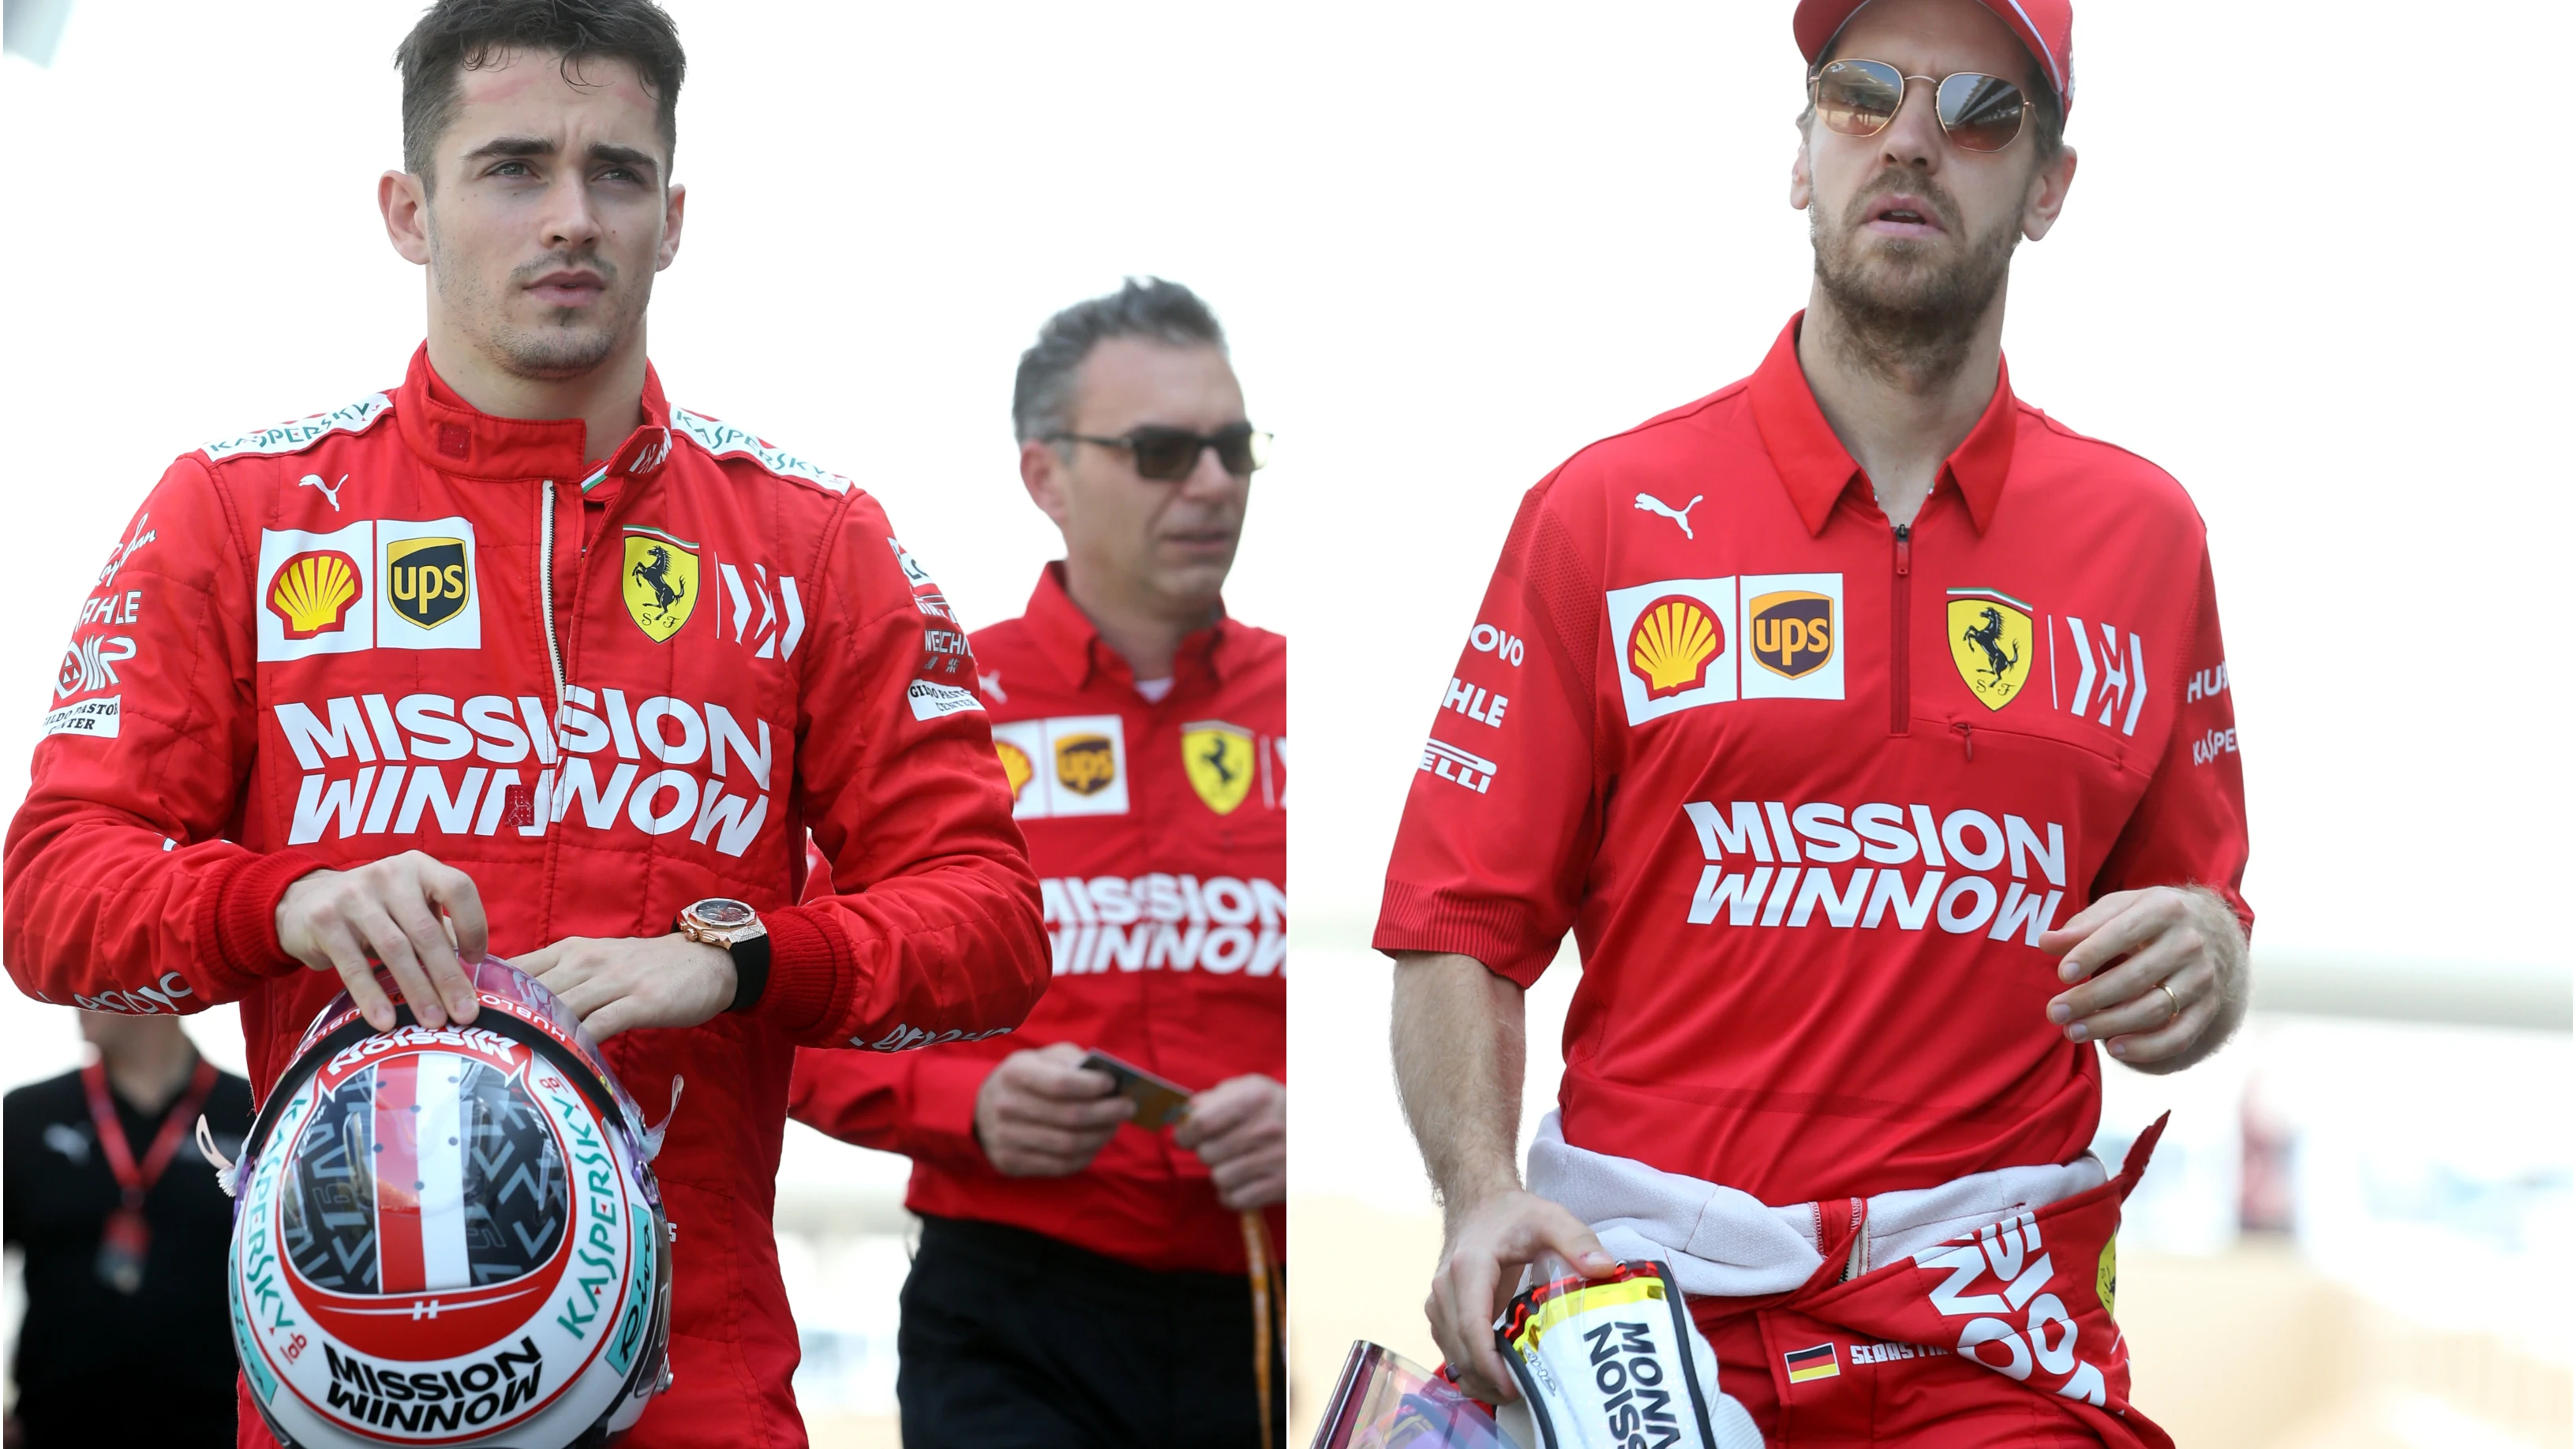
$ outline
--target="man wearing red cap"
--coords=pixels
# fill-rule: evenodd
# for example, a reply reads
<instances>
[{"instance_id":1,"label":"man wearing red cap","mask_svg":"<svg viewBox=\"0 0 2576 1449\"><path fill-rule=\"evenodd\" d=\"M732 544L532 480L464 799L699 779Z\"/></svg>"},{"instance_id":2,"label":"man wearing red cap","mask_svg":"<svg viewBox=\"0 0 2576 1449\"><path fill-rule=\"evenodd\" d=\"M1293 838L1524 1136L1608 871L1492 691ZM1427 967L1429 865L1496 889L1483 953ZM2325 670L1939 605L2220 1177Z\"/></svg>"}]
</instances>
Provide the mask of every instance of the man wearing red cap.
<instances>
[{"instance_id":1,"label":"man wearing red cap","mask_svg":"<svg viewBox=\"0 0 2576 1449\"><path fill-rule=\"evenodd\" d=\"M1580 452L1526 495L1423 753L1392 860L1375 944L1397 958L1394 1041L1406 1108L1445 1207L1447 1244L1427 1308L1439 1344L1471 1390L1516 1398L1490 1325L1523 1266L1551 1252L1597 1280L1619 1259L1664 1261L1720 1365L1705 1402L1715 1443L2169 1444L2130 1404L2111 1236L2153 1134L2116 1175L2086 1153L2100 1117L2100 1047L2137 1070L2176 1071L2214 1052L2240 1021L2246 996L2243 785L2203 525L2182 488L2150 462L2075 433L2013 395L2000 344L2012 250L2051 229L2077 169L2060 133L2071 97L2071 10L2051 0L1805 0L1794 21L1811 80L1789 199L1808 214L1816 259L1811 298L1751 377ZM1514 1163L1525 991L1573 930L1585 965L1568 1020L1559 1108L1540 1125L1525 1190Z\"/></svg>"}]
</instances>

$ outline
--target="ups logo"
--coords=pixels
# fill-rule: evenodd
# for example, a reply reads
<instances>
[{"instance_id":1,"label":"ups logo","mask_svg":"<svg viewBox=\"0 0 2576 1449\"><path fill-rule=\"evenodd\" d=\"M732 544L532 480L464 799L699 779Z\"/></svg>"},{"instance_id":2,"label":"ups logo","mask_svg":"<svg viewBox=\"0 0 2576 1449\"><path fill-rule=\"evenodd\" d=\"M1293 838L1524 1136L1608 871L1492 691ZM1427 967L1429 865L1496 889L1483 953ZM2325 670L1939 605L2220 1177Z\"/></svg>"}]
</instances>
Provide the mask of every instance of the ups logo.
<instances>
[{"instance_id":1,"label":"ups logo","mask_svg":"<svg viewBox=\"0 0 2576 1449\"><path fill-rule=\"evenodd\" d=\"M430 538L397 539L386 543L384 584L387 601L398 614L421 628L433 628L455 617L466 606L470 589L465 542L459 538Z\"/></svg>"},{"instance_id":2,"label":"ups logo","mask_svg":"<svg viewBox=\"0 0 2576 1449\"><path fill-rule=\"evenodd\" d=\"M1763 594L1749 601L1749 655L1765 669L1787 678L1799 678L1822 668L1833 658L1836 628L1833 597L1800 589Z\"/></svg>"},{"instance_id":3,"label":"ups logo","mask_svg":"<svg viewBox=\"0 0 2576 1449\"><path fill-rule=\"evenodd\" d=\"M1104 735L1081 734L1063 737L1055 744L1055 767L1057 781L1066 788L1085 796L1097 794L1116 781L1116 763L1112 741Z\"/></svg>"}]
</instances>

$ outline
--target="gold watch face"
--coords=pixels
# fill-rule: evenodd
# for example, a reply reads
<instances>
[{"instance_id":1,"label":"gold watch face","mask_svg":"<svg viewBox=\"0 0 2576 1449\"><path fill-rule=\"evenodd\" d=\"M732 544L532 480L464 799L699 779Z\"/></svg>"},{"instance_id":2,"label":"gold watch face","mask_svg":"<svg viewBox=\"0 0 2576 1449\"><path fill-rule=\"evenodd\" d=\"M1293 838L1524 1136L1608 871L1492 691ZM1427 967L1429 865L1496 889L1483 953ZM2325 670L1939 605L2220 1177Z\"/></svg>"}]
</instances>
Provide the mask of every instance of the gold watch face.
<instances>
[{"instance_id":1,"label":"gold watch face","mask_svg":"<svg viewBox=\"0 0 2576 1449\"><path fill-rule=\"evenodd\" d=\"M732 930L752 924L756 917L754 910L744 902L721 898L712 898L697 902L689 908L689 913L702 928L720 931Z\"/></svg>"}]
</instances>

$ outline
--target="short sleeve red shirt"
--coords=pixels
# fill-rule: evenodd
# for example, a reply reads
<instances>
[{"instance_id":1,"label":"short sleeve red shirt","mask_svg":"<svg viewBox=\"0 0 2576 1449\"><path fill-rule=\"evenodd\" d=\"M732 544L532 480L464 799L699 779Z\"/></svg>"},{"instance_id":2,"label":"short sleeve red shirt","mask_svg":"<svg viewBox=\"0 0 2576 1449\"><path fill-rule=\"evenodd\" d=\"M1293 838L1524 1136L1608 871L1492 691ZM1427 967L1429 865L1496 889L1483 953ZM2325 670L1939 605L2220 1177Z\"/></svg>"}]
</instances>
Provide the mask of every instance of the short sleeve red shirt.
<instances>
[{"instance_id":1,"label":"short sleeve red shirt","mask_svg":"<svg viewBox=\"0 0 2576 1449\"><path fill-rule=\"evenodd\" d=\"M1424 748L1392 857L1375 944L1382 950L1459 952L1526 986L1573 931L1584 963L1566 1027L1560 1106L1568 1140L1789 1202L1928 1186L1975 1170L2072 1159L2096 1130L2100 1071L2094 1046L2068 1044L2044 1011L2060 985L2038 939L2102 893L2162 883L2209 885L2252 919L2238 891L2248 846L2229 683L2201 520L2180 485L2144 459L2072 432L2012 395L2007 375L1911 526L1894 528L1813 401L1798 360L1794 317L1753 377L1580 452L1526 495Z\"/></svg>"},{"instance_id":2,"label":"short sleeve red shirt","mask_svg":"<svg viewBox=\"0 0 2576 1449\"><path fill-rule=\"evenodd\" d=\"M972 1135L976 1097L986 1077L1010 1053L1066 1041L1105 1052L1196 1092L1249 1073L1287 1080L1287 641L1227 616L1182 640L1167 693L1152 701L1064 588L1061 565L1048 566L1021 616L974 632L971 642L932 630L928 648L971 653L1028 856L1040 879L1054 970L1046 993L1015 1033L895 1053L799 1052L790 1113L827 1134L915 1159L906 1205L920 1213L1013 1225L1149 1269L1241 1273L1246 1257L1239 1216L1220 1204L1204 1163L1165 1132L1122 1127L1084 1170L1066 1177L1008 1177L995 1170ZM1285 1255L1287 1216L1279 1204L1266 1212L1274 1249Z\"/></svg>"}]
</instances>

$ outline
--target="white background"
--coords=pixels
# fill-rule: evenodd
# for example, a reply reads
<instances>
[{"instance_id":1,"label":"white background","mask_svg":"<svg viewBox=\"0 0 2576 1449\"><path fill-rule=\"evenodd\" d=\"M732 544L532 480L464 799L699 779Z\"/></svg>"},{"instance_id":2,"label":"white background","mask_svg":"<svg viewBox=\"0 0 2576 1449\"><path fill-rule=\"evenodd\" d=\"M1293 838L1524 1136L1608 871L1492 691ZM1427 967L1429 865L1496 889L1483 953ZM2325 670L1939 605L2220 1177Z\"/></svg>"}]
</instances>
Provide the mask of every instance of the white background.
<instances>
[{"instance_id":1,"label":"white background","mask_svg":"<svg viewBox=\"0 0 2576 1449\"><path fill-rule=\"evenodd\" d=\"M1016 486L1006 412L1014 359L1052 309L1150 271L1199 287L1228 323L1255 420L1280 434L1230 597L1238 615L1295 638L1299 912L1308 944L1359 939L1419 745L1520 492L1573 449L1749 372L1808 286L1804 220L1784 203L1799 83L1786 2L1544 7L1329 4L785 5L673 0L691 58L675 173L692 191L688 241L655 300L652 348L674 400L746 425L874 490L973 626L1015 613L1055 539ZM2508 62L2569 54L2562 8L2530 1L2463 8L2091 2L2082 9L2071 139L2083 162L2063 224L2017 262L2007 345L2019 391L2074 427L2145 454L2183 479L2211 525L2251 798L2259 952L2562 971L2567 779L2564 120L2550 75ZM15 800L72 612L168 458L199 444L393 384L420 332L421 278L383 243L374 177L399 159L393 48L416 2L294 4L80 4L53 69L0 66L0 320L12 545L1 583L0 801ZM1339 951L1300 968L1300 1124L1343 1102L1384 1118L1383 966ZM1420 1190L1404 1139L1389 1123L1297 1160L1300 1191ZM75 1059L66 1016L0 992L0 1080L51 1074Z\"/></svg>"},{"instance_id":2,"label":"white background","mask_svg":"<svg viewBox=\"0 0 2576 1449\"><path fill-rule=\"evenodd\" d=\"M654 307L654 350L672 394L862 479L975 624L1014 613L1054 537L1017 491L1005 417L1015 355L1052 308L1149 270L1198 286L1228 320L1256 419L1281 434L1232 594L1237 613L1297 639L1300 917L1312 928L1365 921L1414 756L1519 492L1574 448L1747 372L1806 289L1804 220L1783 201L1799 75L1783 3L1510 10L1488 7L707 5L674 3L691 55L676 173L692 189L691 231ZM2252 798L2260 945L2271 952L2559 965L2547 902L2564 866L2563 625L2568 466L2542 425L2562 396L2564 323L2543 92L2504 85L2493 36L2553 53L2554 6L2434 26L2418 7L2348 7L2331 20L2215 2L2085 8L2070 136L2083 162L2064 224L2018 260L2008 345L2019 390L2074 426L2155 458L2189 485L2212 527ZM78 6L52 71L9 61L0 90L0 238L16 550L0 584L0 797L10 797L84 586L167 458L197 442L348 401L395 380L419 332L421 278L382 242L372 186L399 151L392 50L415 6Z\"/></svg>"}]
</instances>

